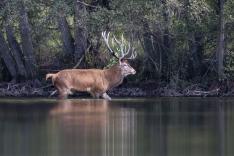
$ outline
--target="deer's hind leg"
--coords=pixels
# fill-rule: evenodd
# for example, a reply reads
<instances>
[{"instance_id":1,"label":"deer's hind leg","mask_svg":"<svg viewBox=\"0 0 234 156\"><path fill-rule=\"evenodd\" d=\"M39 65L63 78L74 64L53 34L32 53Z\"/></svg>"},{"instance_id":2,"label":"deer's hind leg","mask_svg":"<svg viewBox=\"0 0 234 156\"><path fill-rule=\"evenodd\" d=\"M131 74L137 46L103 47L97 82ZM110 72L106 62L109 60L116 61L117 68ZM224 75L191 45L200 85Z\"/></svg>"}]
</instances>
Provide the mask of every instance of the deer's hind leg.
<instances>
[{"instance_id":1,"label":"deer's hind leg","mask_svg":"<svg viewBox=\"0 0 234 156\"><path fill-rule=\"evenodd\" d=\"M90 92L90 94L91 94L93 98L95 98L99 99L100 98L100 94L96 92Z\"/></svg>"},{"instance_id":2,"label":"deer's hind leg","mask_svg":"<svg viewBox=\"0 0 234 156\"><path fill-rule=\"evenodd\" d=\"M70 87L69 89L69 85L62 80L64 79L58 79L55 83L55 87L57 88L59 95L59 99L65 99L69 96L68 95L72 93Z\"/></svg>"},{"instance_id":3,"label":"deer's hind leg","mask_svg":"<svg viewBox=\"0 0 234 156\"><path fill-rule=\"evenodd\" d=\"M68 96L69 92L65 89L58 89L59 95L59 99L66 99Z\"/></svg>"},{"instance_id":4,"label":"deer's hind leg","mask_svg":"<svg viewBox=\"0 0 234 156\"><path fill-rule=\"evenodd\" d=\"M69 96L68 95L72 93L70 89L64 85L65 86L56 86L57 89L59 94L59 99L65 99Z\"/></svg>"}]
</instances>

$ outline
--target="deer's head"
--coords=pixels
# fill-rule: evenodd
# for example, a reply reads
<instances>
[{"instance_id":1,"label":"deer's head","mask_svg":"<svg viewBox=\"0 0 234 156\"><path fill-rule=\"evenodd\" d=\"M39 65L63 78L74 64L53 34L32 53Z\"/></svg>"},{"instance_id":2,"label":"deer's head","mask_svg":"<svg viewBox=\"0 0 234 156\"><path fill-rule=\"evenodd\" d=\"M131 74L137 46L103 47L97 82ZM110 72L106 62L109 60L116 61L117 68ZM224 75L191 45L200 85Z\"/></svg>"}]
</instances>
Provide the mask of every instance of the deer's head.
<instances>
[{"instance_id":1,"label":"deer's head","mask_svg":"<svg viewBox=\"0 0 234 156\"><path fill-rule=\"evenodd\" d=\"M136 72L134 68L129 65L128 60L130 60L136 58L136 54L137 54L134 48L132 47L131 46L130 42L127 42L124 38L122 34L121 40L118 40L113 34L113 38L111 40L111 45L109 43L110 32L106 33L107 32L102 32L102 36L107 47L112 56L114 56L117 60L118 58L118 65L121 71L122 76L126 77L125 76L133 74L133 75L137 73ZM117 46L117 50L119 51L119 54L118 54L112 50L114 49L110 47L112 46Z\"/></svg>"}]
</instances>

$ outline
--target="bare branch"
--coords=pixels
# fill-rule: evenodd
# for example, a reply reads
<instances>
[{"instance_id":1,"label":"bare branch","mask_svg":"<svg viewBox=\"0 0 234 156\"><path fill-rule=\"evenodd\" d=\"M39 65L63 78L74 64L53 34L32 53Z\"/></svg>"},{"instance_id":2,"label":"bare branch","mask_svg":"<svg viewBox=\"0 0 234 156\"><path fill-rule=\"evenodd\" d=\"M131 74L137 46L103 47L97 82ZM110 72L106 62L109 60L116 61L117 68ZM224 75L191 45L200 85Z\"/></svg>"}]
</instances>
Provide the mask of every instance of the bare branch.
<instances>
[{"instance_id":1,"label":"bare branch","mask_svg":"<svg viewBox=\"0 0 234 156\"><path fill-rule=\"evenodd\" d=\"M84 2L77 0L77 2L85 6L95 8L99 8L93 5L88 4Z\"/></svg>"}]
</instances>

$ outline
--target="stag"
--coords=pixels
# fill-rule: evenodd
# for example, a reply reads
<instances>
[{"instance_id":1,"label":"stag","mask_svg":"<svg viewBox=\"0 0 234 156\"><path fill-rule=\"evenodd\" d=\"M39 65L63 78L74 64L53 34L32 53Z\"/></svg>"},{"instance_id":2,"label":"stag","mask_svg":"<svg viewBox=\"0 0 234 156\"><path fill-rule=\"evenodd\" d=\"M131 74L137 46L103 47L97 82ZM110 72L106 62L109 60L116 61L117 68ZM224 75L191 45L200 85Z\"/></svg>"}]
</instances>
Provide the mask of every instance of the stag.
<instances>
[{"instance_id":1,"label":"stag","mask_svg":"<svg viewBox=\"0 0 234 156\"><path fill-rule=\"evenodd\" d=\"M111 39L111 44L110 41L110 33L102 32L102 36L107 47L111 55L117 59L119 62L107 69L68 69L62 70L57 73L50 73L46 75L46 80L50 78L52 79L52 84L55 86L59 93L59 98L64 99L75 90L78 91L84 91L88 92L95 98L99 98L101 97L108 100L112 100L106 92L111 89L121 84L126 76L130 75L134 75L136 72L133 67L132 68L128 62L128 60L136 58L136 52L129 42L126 41L122 35L121 39L117 39L114 35ZM118 54L113 50L113 46L117 47L119 54Z\"/></svg>"}]
</instances>

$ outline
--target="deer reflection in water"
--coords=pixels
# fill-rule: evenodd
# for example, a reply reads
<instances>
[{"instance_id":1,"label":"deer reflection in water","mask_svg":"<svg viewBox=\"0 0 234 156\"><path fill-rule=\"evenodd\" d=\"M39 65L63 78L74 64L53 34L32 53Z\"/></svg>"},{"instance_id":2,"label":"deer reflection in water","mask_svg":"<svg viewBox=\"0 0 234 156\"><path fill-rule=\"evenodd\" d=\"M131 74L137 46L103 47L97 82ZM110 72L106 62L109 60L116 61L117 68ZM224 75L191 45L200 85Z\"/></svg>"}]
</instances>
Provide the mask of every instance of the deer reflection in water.
<instances>
[{"instance_id":1,"label":"deer reflection in water","mask_svg":"<svg viewBox=\"0 0 234 156\"><path fill-rule=\"evenodd\" d=\"M58 100L58 105L55 107L50 111L50 115L60 114L67 113L76 113L81 112L79 113L86 112L84 113L99 112L106 112L108 103L108 101L106 100L98 99L100 100L91 99L93 100L88 99L84 100L74 100L66 99L64 100Z\"/></svg>"},{"instance_id":2,"label":"deer reflection in water","mask_svg":"<svg viewBox=\"0 0 234 156\"><path fill-rule=\"evenodd\" d=\"M59 100L57 106L50 110L50 115L59 115L59 119L65 124L78 124L81 126L89 126L93 126L97 127L98 124L105 124L106 117L106 113L108 109L108 102L109 101L100 99L100 100L89 99L83 100L71 100L68 99L64 100Z\"/></svg>"},{"instance_id":3,"label":"deer reflection in water","mask_svg":"<svg viewBox=\"0 0 234 156\"><path fill-rule=\"evenodd\" d=\"M136 121L134 109L130 108L125 109L117 105L113 105L113 103L107 100L87 100L68 100L59 100L57 106L52 109L49 113L56 120L55 122L58 128L56 131L57 135L60 136L59 140L63 140L67 144L61 145L65 148L70 149L71 155L76 153L80 153L82 155L110 155L116 150L126 154L133 153L129 155L134 155L135 141L136 130L135 123ZM76 148L73 148L75 144Z\"/></svg>"},{"instance_id":4,"label":"deer reflection in water","mask_svg":"<svg viewBox=\"0 0 234 156\"><path fill-rule=\"evenodd\" d=\"M83 114L88 114L92 113L96 114L105 113L107 110L108 105L108 101L106 100L101 99L97 100L92 99L80 100L72 100L67 99L63 100L59 100L58 102L58 105L52 109L51 109L49 114L52 115L71 114L69 115L76 113L76 115Z\"/></svg>"}]
</instances>

